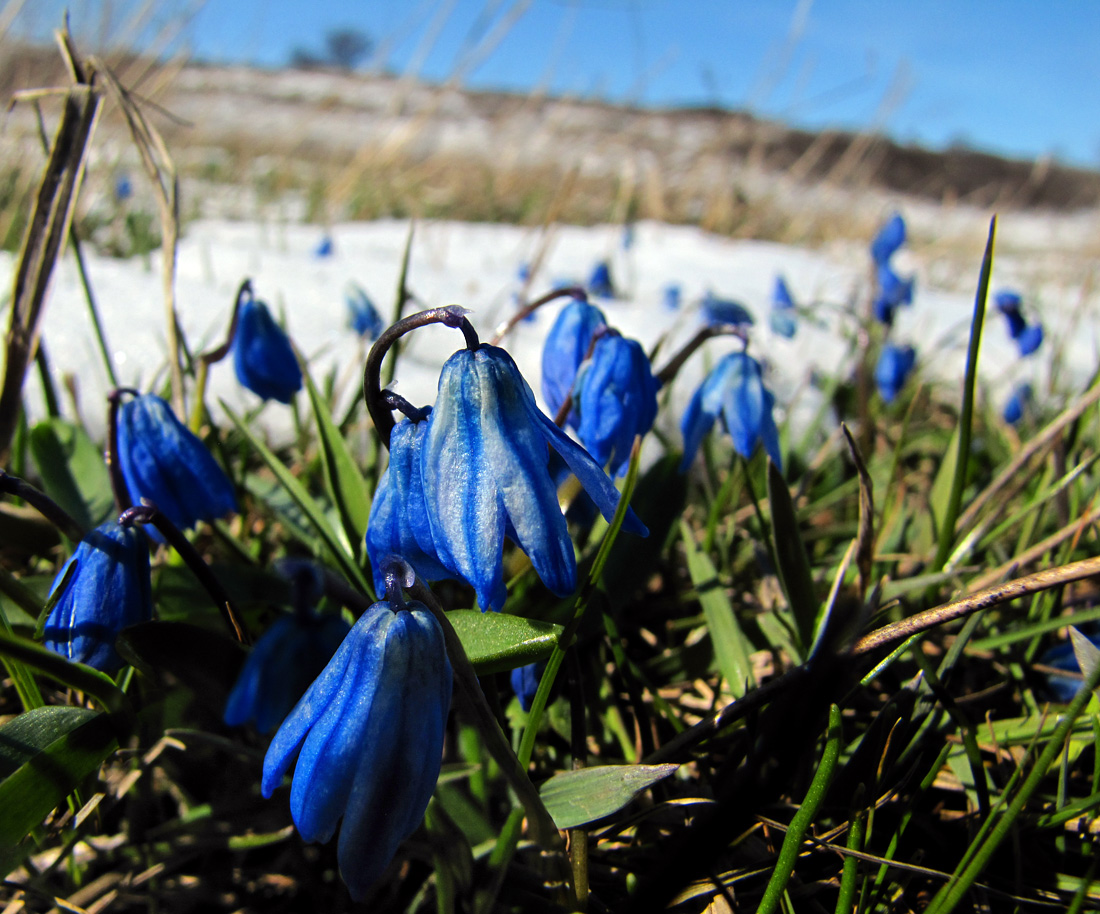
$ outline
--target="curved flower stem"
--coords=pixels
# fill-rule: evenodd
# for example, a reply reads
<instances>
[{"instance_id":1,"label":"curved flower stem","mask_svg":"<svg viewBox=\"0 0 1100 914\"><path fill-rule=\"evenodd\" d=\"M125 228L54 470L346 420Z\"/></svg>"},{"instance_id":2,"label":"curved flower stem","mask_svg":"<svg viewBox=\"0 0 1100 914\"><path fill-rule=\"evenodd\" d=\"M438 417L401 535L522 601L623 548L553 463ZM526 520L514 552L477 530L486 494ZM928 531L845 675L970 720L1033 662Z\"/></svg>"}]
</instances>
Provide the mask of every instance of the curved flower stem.
<instances>
[{"instance_id":1,"label":"curved flower stem","mask_svg":"<svg viewBox=\"0 0 1100 914\"><path fill-rule=\"evenodd\" d=\"M245 300L251 300L253 296L251 280L245 278L238 290L225 340L220 346L201 355L198 360L198 371L196 380L195 399L190 420L191 431L197 434L202 425L205 408L204 398L210 366L224 359L231 349L237 329L240 309Z\"/></svg>"},{"instance_id":2,"label":"curved flower stem","mask_svg":"<svg viewBox=\"0 0 1100 914\"><path fill-rule=\"evenodd\" d=\"M468 658L457 634L431 590L418 578L408 590L413 599L423 603L433 614L442 628L448 655L451 661L458 690L467 709L472 716L490 754L497 763L525 809L534 829L536 839L543 848L562 850L562 842L558 831L541 798L502 732L485 698L472 665Z\"/></svg>"},{"instance_id":3,"label":"curved flower stem","mask_svg":"<svg viewBox=\"0 0 1100 914\"><path fill-rule=\"evenodd\" d=\"M117 510L122 513L132 505L119 460L118 435L118 413L121 403L121 397L126 394L138 396L140 392L132 388L117 388L108 395L109 408L108 417L106 461L112 492Z\"/></svg>"},{"instance_id":4,"label":"curved flower stem","mask_svg":"<svg viewBox=\"0 0 1100 914\"><path fill-rule=\"evenodd\" d=\"M513 314L506 322L499 326L492 340L490 345L498 345L504 336L508 334L517 324L525 319L540 307L559 298L570 297L582 301L588 301L587 292L582 286L571 286L554 290L534 301L525 305Z\"/></svg>"},{"instance_id":5,"label":"curved flower stem","mask_svg":"<svg viewBox=\"0 0 1100 914\"><path fill-rule=\"evenodd\" d=\"M466 311L457 305L426 310L397 321L379 336L368 354L364 372L364 395L368 411L382 441L388 449L390 436L394 423L390 405L383 396L381 384L381 366L388 349L405 334L415 329L437 323L462 331L468 349L475 350L481 345L477 333L465 316Z\"/></svg>"},{"instance_id":6,"label":"curved flower stem","mask_svg":"<svg viewBox=\"0 0 1100 914\"><path fill-rule=\"evenodd\" d=\"M44 493L22 479L11 475L0 468L0 492L21 498L37 510L47 520L59 529L61 533L74 543L78 542L87 534L80 524Z\"/></svg>"},{"instance_id":7,"label":"curved flower stem","mask_svg":"<svg viewBox=\"0 0 1100 914\"><path fill-rule=\"evenodd\" d=\"M141 505L128 508L122 512L117 521L126 527L136 523L153 525L177 552L211 597L238 640L243 644L249 644L250 640L230 599L208 565L195 548L178 528L152 504L146 502Z\"/></svg>"},{"instance_id":8,"label":"curved flower stem","mask_svg":"<svg viewBox=\"0 0 1100 914\"><path fill-rule=\"evenodd\" d=\"M740 325L728 324L714 324L702 328L655 376L662 386L666 385L673 380L689 357L706 341L716 336L729 335L739 338L747 349L748 339L746 332Z\"/></svg>"}]
</instances>

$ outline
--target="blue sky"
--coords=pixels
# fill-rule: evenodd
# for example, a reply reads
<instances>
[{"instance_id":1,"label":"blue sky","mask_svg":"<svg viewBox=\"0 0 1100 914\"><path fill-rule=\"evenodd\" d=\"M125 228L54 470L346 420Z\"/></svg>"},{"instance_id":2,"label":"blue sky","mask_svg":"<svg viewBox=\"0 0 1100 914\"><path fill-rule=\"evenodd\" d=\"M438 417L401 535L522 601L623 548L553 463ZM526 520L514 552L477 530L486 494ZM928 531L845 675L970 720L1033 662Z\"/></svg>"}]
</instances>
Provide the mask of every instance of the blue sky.
<instances>
[{"instance_id":1,"label":"blue sky","mask_svg":"<svg viewBox=\"0 0 1100 914\"><path fill-rule=\"evenodd\" d=\"M120 34L133 46L171 35L173 46L210 61L282 66L295 46L320 51L327 31L350 26L371 35L381 53L373 63L440 81L461 73L465 86L526 91L539 86L555 93L650 105L719 104L813 128L881 129L902 141L939 148L955 142L1024 159L1051 154L1063 161L1100 168L1100 4L1089 0L1043 3L1026 0L925 0L907 3L867 0L431 0L163 0L135 34L125 31L131 12L145 9L145 0L31 0L15 23L23 33L46 34L69 4L76 35Z\"/></svg>"}]
</instances>

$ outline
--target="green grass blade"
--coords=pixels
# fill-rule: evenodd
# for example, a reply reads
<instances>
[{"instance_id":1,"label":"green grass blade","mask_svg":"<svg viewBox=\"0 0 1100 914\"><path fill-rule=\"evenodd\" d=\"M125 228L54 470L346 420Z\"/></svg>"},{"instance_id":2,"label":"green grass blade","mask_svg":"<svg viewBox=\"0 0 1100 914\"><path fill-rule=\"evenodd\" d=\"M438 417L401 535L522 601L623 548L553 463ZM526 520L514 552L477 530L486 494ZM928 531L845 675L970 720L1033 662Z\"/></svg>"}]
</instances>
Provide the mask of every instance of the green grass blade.
<instances>
[{"instance_id":1,"label":"green grass blade","mask_svg":"<svg viewBox=\"0 0 1100 914\"><path fill-rule=\"evenodd\" d=\"M778 469L769 459L767 482L775 555L781 584L795 621L799 645L804 660L806 650L813 642L822 607L815 595L810 564L800 532L795 508L786 484Z\"/></svg>"},{"instance_id":2,"label":"green grass blade","mask_svg":"<svg viewBox=\"0 0 1100 914\"><path fill-rule=\"evenodd\" d=\"M952 551L956 526L968 473L979 351L990 280L996 231L996 217L992 218L982 263L973 313L963 389L963 397L958 427L953 441L956 457L950 491L937 516L937 549L933 567L935 571L942 569Z\"/></svg>"}]
</instances>

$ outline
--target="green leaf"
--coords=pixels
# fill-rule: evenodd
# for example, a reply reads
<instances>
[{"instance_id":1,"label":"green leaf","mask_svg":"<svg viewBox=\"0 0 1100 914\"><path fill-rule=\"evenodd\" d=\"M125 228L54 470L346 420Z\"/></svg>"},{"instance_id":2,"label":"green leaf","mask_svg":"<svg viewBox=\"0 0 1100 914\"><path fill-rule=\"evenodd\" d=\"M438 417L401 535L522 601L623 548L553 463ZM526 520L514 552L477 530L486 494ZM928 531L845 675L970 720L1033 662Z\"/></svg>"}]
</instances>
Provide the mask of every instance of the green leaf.
<instances>
[{"instance_id":1,"label":"green leaf","mask_svg":"<svg viewBox=\"0 0 1100 914\"><path fill-rule=\"evenodd\" d=\"M574 828L608 816L622 809L644 790L672 774L680 766L672 763L656 765L618 765L593 767L556 774L540 786L540 796L559 829Z\"/></svg>"},{"instance_id":2,"label":"green leaf","mask_svg":"<svg viewBox=\"0 0 1100 914\"><path fill-rule=\"evenodd\" d=\"M102 453L83 428L54 417L38 423L29 432L29 444L32 455L43 481L45 492L84 528L91 528L104 520L114 505L109 475Z\"/></svg>"},{"instance_id":3,"label":"green leaf","mask_svg":"<svg viewBox=\"0 0 1100 914\"><path fill-rule=\"evenodd\" d=\"M937 550L931 571L942 570L952 550L955 539L955 529L967 480L971 443L973 417L979 352L991 274L996 230L996 216L991 219L987 242L980 271L972 319L959 422L951 445L956 458L951 485L945 505L940 506L941 514L937 515Z\"/></svg>"},{"instance_id":4,"label":"green leaf","mask_svg":"<svg viewBox=\"0 0 1100 914\"><path fill-rule=\"evenodd\" d=\"M19 846L24 837L34 828L117 748L116 729L109 715L75 708L43 707L25 713L0 729L0 771L6 774L0 785L0 877L7 876L19 863L24 855Z\"/></svg>"},{"instance_id":5,"label":"green leaf","mask_svg":"<svg viewBox=\"0 0 1100 914\"><path fill-rule=\"evenodd\" d=\"M325 516L324 510L283 463L222 400L223 409L242 435L247 439L290 497L301 510L309 523L317 533L333 561L337 564L346 578L363 593L369 594L373 593L355 559L340 542L338 536Z\"/></svg>"},{"instance_id":6,"label":"green leaf","mask_svg":"<svg viewBox=\"0 0 1100 914\"><path fill-rule=\"evenodd\" d=\"M458 635L466 652L478 675L482 675L509 670L532 663L545 660L549 657L563 630L562 626L501 613L483 613L476 610L451 610L447 615Z\"/></svg>"},{"instance_id":7,"label":"green leaf","mask_svg":"<svg viewBox=\"0 0 1100 914\"><path fill-rule=\"evenodd\" d=\"M813 642L815 632L823 607L815 596L811 568L799 530L796 512L786 484L777 467L768 460L768 494L775 551L780 581L794 618L800 648L804 653Z\"/></svg>"},{"instance_id":8,"label":"green leaf","mask_svg":"<svg viewBox=\"0 0 1100 914\"><path fill-rule=\"evenodd\" d=\"M364 538L370 511L371 497L365 480L356 463L327 406L312 380L307 368L303 373L317 425L325 483L330 497L338 512L341 523L356 559L361 561L364 548Z\"/></svg>"},{"instance_id":9,"label":"green leaf","mask_svg":"<svg viewBox=\"0 0 1100 914\"><path fill-rule=\"evenodd\" d=\"M718 578L717 571L708 557L696 548L690 525L681 521L681 536L684 546L688 570L704 613L719 669L726 680L734 698L741 698L755 684L752 673L749 644L737 620L731 604Z\"/></svg>"}]
</instances>

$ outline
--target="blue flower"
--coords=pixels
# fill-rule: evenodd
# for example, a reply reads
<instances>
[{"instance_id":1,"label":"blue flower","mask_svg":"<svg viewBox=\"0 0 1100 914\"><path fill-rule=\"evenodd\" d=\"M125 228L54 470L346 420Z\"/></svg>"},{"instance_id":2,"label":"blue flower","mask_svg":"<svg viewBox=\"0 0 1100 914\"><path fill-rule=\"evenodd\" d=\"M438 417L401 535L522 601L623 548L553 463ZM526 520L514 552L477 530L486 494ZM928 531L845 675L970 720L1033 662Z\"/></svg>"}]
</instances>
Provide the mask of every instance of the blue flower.
<instances>
[{"instance_id":1,"label":"blue flower","mask_svg":"<svg viewBox=\"0 0 1100 914\"><path fill-rule=\"evenodd\" d=\"M310 612L298 612L278 618L254 644L239 673L235 684L227 700L222 720L229 726L240 726L253 720L259 733L268 733L282 722L315 678L330 660L349 630L349 626L340 616L332 614L320 615Z\"/></svg>"},{"instance_id":2,"label":"blue flower","mask_svg":"<svg viewBox=\"0 0 1100 914\"><path fill-rule=\"evenodd\" d=\"M671 310L678 310L681 306L682 293L681 286L675 283L670 283L663 288L663 303L666 309Z\"/></svg>"},{"instance_id":3,"label":"blue flower","mask_svg":"<svg viewBox=\"0 0 1100 914\"><path fill-rule=\"evenodd\" d=\"M127 175L122 174L115 178L114 189L114 194L117 201L122 202L128 200L133 194L133 187L132 182Z\"/></svg>"},{"instance_id":4,"label":"blue flower","mask_svg":"<svg viewBox=\"0 0 1100 914\"><path fill-rule=\"evenodd\" d=\"M543 396L551 415L556 415L565 403L571 399L577 370L588 354L595 333L601 327L606 326L606 318L600 309L583 300L573 298L559 313L545 340L542 354L541 371L541 388ZM577 417L575 413L570 414L570 424L575 426Z\"/></svg>"},{"instance_id":5,"label":"blue flower","mask_svg":"<svg viewBox=\"0 0 1100 914\"><path fill-rule=\"evenodd\" d=\"M878 232L872 242L870 249L873 260L878 265L886 265L894 253L906 242L906 226L904 220L900 214L894 213Z\"/></svg>"},{"instance_id":6,"label":"blue flower","mask_svg":"<svg viewBox=\"0 0 1100 914\"><path fill-rule=\"evenodd\" d=\"M767 454L777 466L781 466L778 432L773 417L774 396L764 387L761 366L757 361L743 352L734 352L723 357L706 377L689 402L681 423L681 429L684 440L684 455L681 465L681 473L689 467L704 437L719 417L733 441L735 450L747 460L761 443Z\"/></svg>"},{"instance_id":7,"label":"blue flower","mask_svg":"<svg viewBox=\"0 0 1100 914\"><path fill-rule=\"evenodd\" d=\"M614 299L616 295L610 272L610 267L607 261L600 261L594 267L587 283L587 289L590 294L598 297Z\"/></svg>"},{"instance_id":8,"label":"blue flower","mask_svg":"<svg viewBox=\"0 0 1100 914\"><path fill-rule=\"evenodd\" d=\"M46 620L44 631L44 643L46 647L74 661L84 663L109 674L115 673L123 664L114 647L116 637L123 628L151 619L152 605L148 541L137 526L124 526L112 521L103 524L88 533L79 543L74 553L56 577L51 590L52 597L74 563L75 569L65 589Z\"/></svg>"},{"instance_id":9,"label":"blue flower","mask_svg":"<svg viewBox=\"0 0 1100 914\"><path fill-rule=\"evenodd\" d=\"M400 555L422 579L429 582L456 577L455 573L444 567L437 554L430 526L421 473L422 445L428 428L427 415L418 422L403 417L391 430L389 463L381 478L371 506L366 537L366 545L377 593L382 593L385 588L384 558L391 555Z\"/></svg>"},{"instance_id":10,"label":"blue flower","mask_svg":"<svg viewBox=\"0 0 1100 914\"><path fill-rule=\"evenodd\" d=\"M1033 394L1031 385L1025 382L1016 386L1005 406L1003 412L1004 421L1009 424L1014 425L1020 421L1030 404Z\"/></svg>"},{"instance_id":11,"label":"blue flower","mask_svg":"<svg viewBox=\"0 0 1100 914\"><path fill-rule=\"evenodd\" d=\"M334 243L330 235L325 234L314 249L314 256L321 259L331 257L334 253Z\"/></svg>"},{"instance_id":12,"label":"blue flower","mask_svg":"<svg viewBox=\"0 0 1100 914\"><path fill-rule=\"evenodd\" d=\"M773 332L788 339L794 338L797 329L797 318L795 312L795 303L783 276L777 276L772 297L772 308L769 319L771 328Z\"/></svg>"},{"instance_id":13,"label":"blue flower","mask_svg":"<svg viewBox=\"0 0 1100 914\"><path fill-rule=\"evenodd\" d=\"M1034 353L1040 346L1043 340L1043 330L1041 324L1035 323L1028 325L1021 331L1016 340L1019 352L1021 357L1025 357Z\"/></svg>"},{"instance_id":14,"label":"blue flower","mask_svg":"<svg viewBox=\"0 0 1100 914\"><path fill-rule=\"evenodd\" d=\"M325 668L280 727L266 754L261 787L264 797L271 797L297 753L290 798L291 815L304 841L328 842L342 818L338 848L340 872L353 898L361 901L392 860L399 844L418 827L438 779L445 726L451 698L452 673L439 624L423 605L412 601L398 612L391 602L377 602L362 615Z\"/></svg>"},{"instance_id":15,"label":"blue flower","mask_svg":"<svg viewBox=\"0 0 1100 914\"><path fill-rule=\"evenodd\" d=\"M736 326L748 326L754 324L754 318L745 306L736 301L719 299L709 290L705 293L702 303L703 314L705 322L709 325L715 325L726 324Z\"/></svg>"},{"instance_id":16,"label":"blue flower","mask_svg":"<svg viewBox=\"0 0 1100 914\"><path fill-rule=\"evenodd\" d=\"M510 683L523 711L529 711L539 685L543 673L546 667L546 662L537 662L513 669L510 675Z\"/></svg>"},{"instance_id":17,"label":"blue flower","mask_svg":"<svg viewBox=\"0 0 1100 914\"><path fill-rule=\"evenodd\" d=\"M652 426L657 414L657 392L661 384L653 375L647 355L638 341L624 338L616 333L610 332L597 338L591 357L581 365L576 377L574 407L580 418L576 433L585 447L601 466L606 466L613 477L625 474L635 436L644 436Z\"/></svg>"},{"instance_id":18,"label":"blue flower","mask_svg":"<svg viewBox=\"0 0 1100 914\"><path fill-rule=\"evenodd\" d=\"M380 335L384 328L384 321L367 294L358 284L350 283L345 294L345 299L350 315L350 325L357 335L369 340L374 340Z\"/></svg>"},{"instance_id":19,"label":"blue flower","mask_svg":"<svg viewBox=\"0 0 1100 914\"><path fill-rule=\"evenodd\" d=\"M915 365L915 351L911 345L899 346L888 342L883 348L875 370L875 380L880 394L887 403L892 402L897 396Z\"/></svg>"},{"instance_id":20,"label":"blue flower","mask_svg":"<svg viewBox=\"0 0 1100 914\"><path fill-rule=\"evenodd\" d=\"M423 485L434 543L441 562L473 586L481 609L500 609L508 595L503 578L502 550L506 534L527 554L544 584L555 594L565 597L576 589L576 565L573 547L548 468L548 448L553 448L566 462L608 520L613 516L620 495L598 464L537 408L532 392L505 350L487 344L476 348L459 350L446 361L440 376L437 400L430 417L422 454ZM624 525L626 530L644 535L645 528L631 510Z\"/></svg>"},{"instance_id":21,"label":"blue flower","mask_svg":"<svg viewBox=\"0 0 1100 914\"><path fill-rule=\"evenodd\" d=\"M233 344L235 369L240 384L264 399L274 399L283 403L290 403L294 394L302 388L302 373L287 335L271 316L265 303L248 296L241 305Z\"/></svg>"},{"instance_id":22,"label":"blue flower","mask_svg":"<svg viewBox=\"0 0 1100 914\"><path fill-rule=\"evenodd\" d=\"M892 325L896 308L900 306L912 304L915 281L912 277L902 281L888 264L884 263L878 266L877 271L878 291L873 304L874 315L877 320L888 326Z\"/></svg>"},{"instance_id":23,"label":"blue flower","mask_svg":"<svg viewBox=\"0 0 1100 914\"><path fill-rule=\"evenodd\" d=\"M180 422L164 400L152 394L138 395L120 406L118 414L118 459L130 498L136 505L144 498L149 500L178 528L187 529L202 521L211 521L237 509L233 485L201 441ZM149 534L162 541L160 534L151 527L146 527Z\"/></svg>"}]
</instances>

